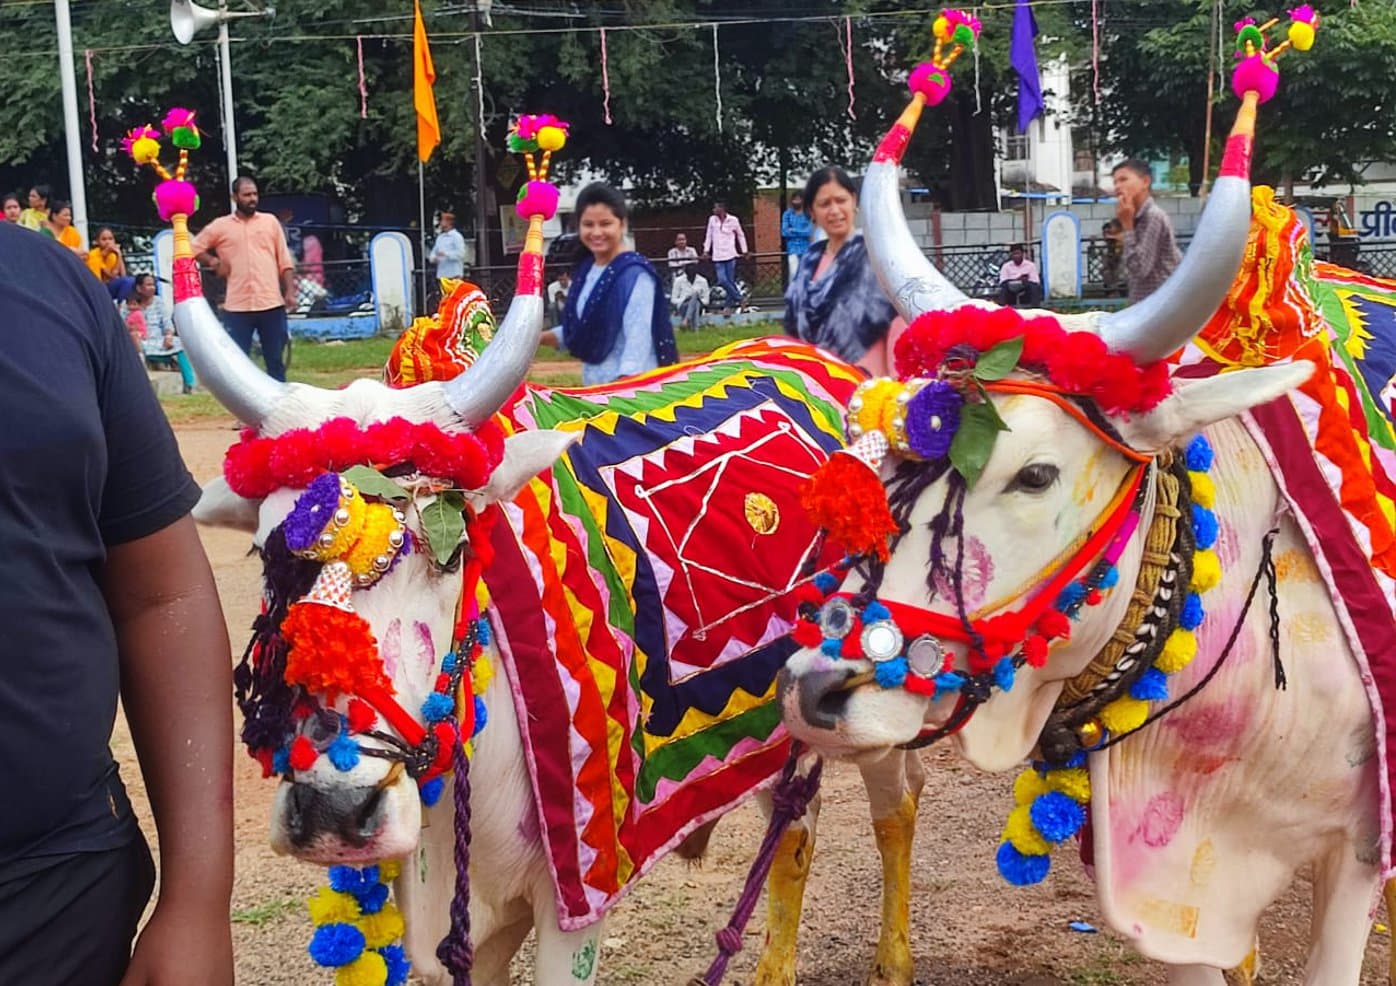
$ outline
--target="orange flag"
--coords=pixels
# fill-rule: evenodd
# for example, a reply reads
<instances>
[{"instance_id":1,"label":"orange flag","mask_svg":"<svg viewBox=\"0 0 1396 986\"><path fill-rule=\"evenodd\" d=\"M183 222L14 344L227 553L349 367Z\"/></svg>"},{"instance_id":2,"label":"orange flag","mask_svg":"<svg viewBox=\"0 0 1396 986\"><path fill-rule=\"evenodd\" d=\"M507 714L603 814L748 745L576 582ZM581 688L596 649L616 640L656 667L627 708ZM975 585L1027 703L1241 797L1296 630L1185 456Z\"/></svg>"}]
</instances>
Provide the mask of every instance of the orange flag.
<instances>
[{"instance_id":1,"label":"orange flag","mask_svg":"<svg viewBox=\"0 0 1396 986\"><path fill-rule=\"evenodd\" d=\"M417 120L417 137L419 160L426 162L440 142L440 129L434 97L433 87L436 75L430 52L419 0L414 0L414 37L413 41L414 103Z\"/></svg>"}]
</instances>

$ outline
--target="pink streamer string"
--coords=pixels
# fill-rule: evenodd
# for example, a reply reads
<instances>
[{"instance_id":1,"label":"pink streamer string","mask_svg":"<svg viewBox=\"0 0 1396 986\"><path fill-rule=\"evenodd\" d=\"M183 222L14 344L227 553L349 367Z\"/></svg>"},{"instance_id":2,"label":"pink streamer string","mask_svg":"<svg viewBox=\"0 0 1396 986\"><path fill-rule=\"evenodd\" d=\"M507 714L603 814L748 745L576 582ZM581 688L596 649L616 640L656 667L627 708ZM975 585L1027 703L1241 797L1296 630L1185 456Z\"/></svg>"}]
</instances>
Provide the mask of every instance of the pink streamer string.
<instances>
[{"instance_id":1,"label":"pink streamer string","mask_svg":"<svg viewBox=\"0 0 1396 986\"><path fill-rule=\"evenodd\" d=\"M89 113L92 141L92 152L99 152L100 148L97 121L95 111L95 102L93 76L93 53L91 49L85 49L85 63L87 78L87 87L89 99Z\"/></svg>"},{"instance_id":2,"label":"pink streamer string","mask_svg":"<svg viewBox=\"0 0 1396 986\"><path fill-rule=\"evenodd\" d=\"M1100 78L1099 69L1100 47L1100 37L1098 13L1098 0L1092 0L1091 11L1092 37L1092 63L1094 100L1097 105L1100 101Z\"/></svg>"},{"instance_id":3,"label":"pink streamer string","mask_svg":"<svg viewBox=\"0 0 1396 986\"><path fill-rule=\"evenodd\" d=\"M613 122L610 109L610 85L608 67L607 30L603 27L599 30L600 42L603 90L603 101L604 123L610 126Z\"/></svg>"},{"instance_id":4,"label":"pink streamer string","mask_svg":"<svg viewBox=\"0 0 1396 986\"><path fill-rule=\"evenodd\" d=\"M367 98L362 41L362 36L356 36L356 40L358 71L358 83L360 98L360 113L361 119L367 119Z\"/></svg>"},{"instance_id":5,"label":"pink streamer string","mask_svg":"<svg viewBox=\"0 0 1396 986\"><path fill-rule=\"evenodd\" d=\"M847 77L847 114L851 120L856 120L856 114L854 109L855 99L855 80L853 62L853 50L851 17L845 16L844 21L845 34L844 43L844 49Z\"/></svg>"}]
</instances>

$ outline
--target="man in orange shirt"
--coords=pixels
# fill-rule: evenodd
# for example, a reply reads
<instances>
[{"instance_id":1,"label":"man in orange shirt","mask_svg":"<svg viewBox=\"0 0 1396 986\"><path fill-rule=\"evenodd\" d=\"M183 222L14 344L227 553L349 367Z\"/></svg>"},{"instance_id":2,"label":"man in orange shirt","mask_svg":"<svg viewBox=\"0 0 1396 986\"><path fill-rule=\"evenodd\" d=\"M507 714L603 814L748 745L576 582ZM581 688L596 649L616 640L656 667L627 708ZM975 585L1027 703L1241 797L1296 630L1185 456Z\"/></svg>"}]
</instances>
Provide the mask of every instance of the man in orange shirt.
<instances>
[{"instance_id":1,"label":"man in orange shirt","mask_svg":"<svg viewBox=\"0 0 1396 986\"><path fill-rule=\"evenodd\" d=\"M283 355L288 337L287 312L296 309L294 278L295 262L288 248L284 228L273 214L258 211L258 187L251 177L240 176L231 184L236 210L209 223L195 238L193 245L198 261L226 279L227 286L223 320L231 336L244 351L249 353L254 332L259 339L268 374L277 380L285 381Z\"/></svg>"}]
</instances>

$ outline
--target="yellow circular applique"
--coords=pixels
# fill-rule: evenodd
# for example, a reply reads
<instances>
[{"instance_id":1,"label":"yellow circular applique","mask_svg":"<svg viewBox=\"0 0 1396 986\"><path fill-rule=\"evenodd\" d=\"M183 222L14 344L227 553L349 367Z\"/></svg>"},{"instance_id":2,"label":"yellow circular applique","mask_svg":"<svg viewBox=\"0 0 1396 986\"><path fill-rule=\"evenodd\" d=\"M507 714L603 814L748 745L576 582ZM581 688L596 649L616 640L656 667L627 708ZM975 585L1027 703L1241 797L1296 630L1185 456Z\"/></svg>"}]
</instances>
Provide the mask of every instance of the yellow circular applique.
<instances>
[{"instance_id":1,"label":"yellow circular applique","mask_svg":"<svg viewBox=\"0 0 1396 986\"><path fill-rule=\"evenodd\" d=\"M743 504L744 516L748 524L758 535L771 535L779 528L780 516L778 507L770 497L758 492L748 492L744 498Z\"/></svg>"}]
</instances>

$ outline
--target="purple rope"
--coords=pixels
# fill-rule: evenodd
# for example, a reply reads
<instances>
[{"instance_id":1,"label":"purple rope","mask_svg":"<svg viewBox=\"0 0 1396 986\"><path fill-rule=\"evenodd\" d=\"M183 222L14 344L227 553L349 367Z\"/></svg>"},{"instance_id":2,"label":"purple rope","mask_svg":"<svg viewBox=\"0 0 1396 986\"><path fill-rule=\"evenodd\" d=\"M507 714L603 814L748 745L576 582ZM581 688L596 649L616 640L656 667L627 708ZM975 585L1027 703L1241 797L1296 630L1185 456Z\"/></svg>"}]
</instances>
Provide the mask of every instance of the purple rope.
<instances>
[{"instance_id":1,"label":"purple rope","mask_svg":"<svg viewBox=\"0 0 1396 986\"><path fill-rule=\"evenodd\" d=\"M436 956L453 976L453 986L471 986L474 956L470 936L469 900L470 896L469 862L470 858L471 828L469 762L464 750L464 744L457 739L453 753L454 852L456 874L455 890L450 907L450 930L437 947Z\"/></svg>"},{"instance_id":2,"label":"purple rope","mask_svg":"<svg viewBox=\"0 0 1396 986\"><path fill-rule=\"evenodd\" d=\"M742 936L756 905L772 864L780 840L792 822L804 815L811 800L818 790L822 768L822 759L817 759L806 775L797 775L798 760L804 745L798 742L793 742L791 752L780 778L772 791L773 811L760 849L750 868L745 885L728 924L715 934L719 952L700 981L705 986L719 986L731 959L742 947Z\"/></svg>"}]
</instances>

